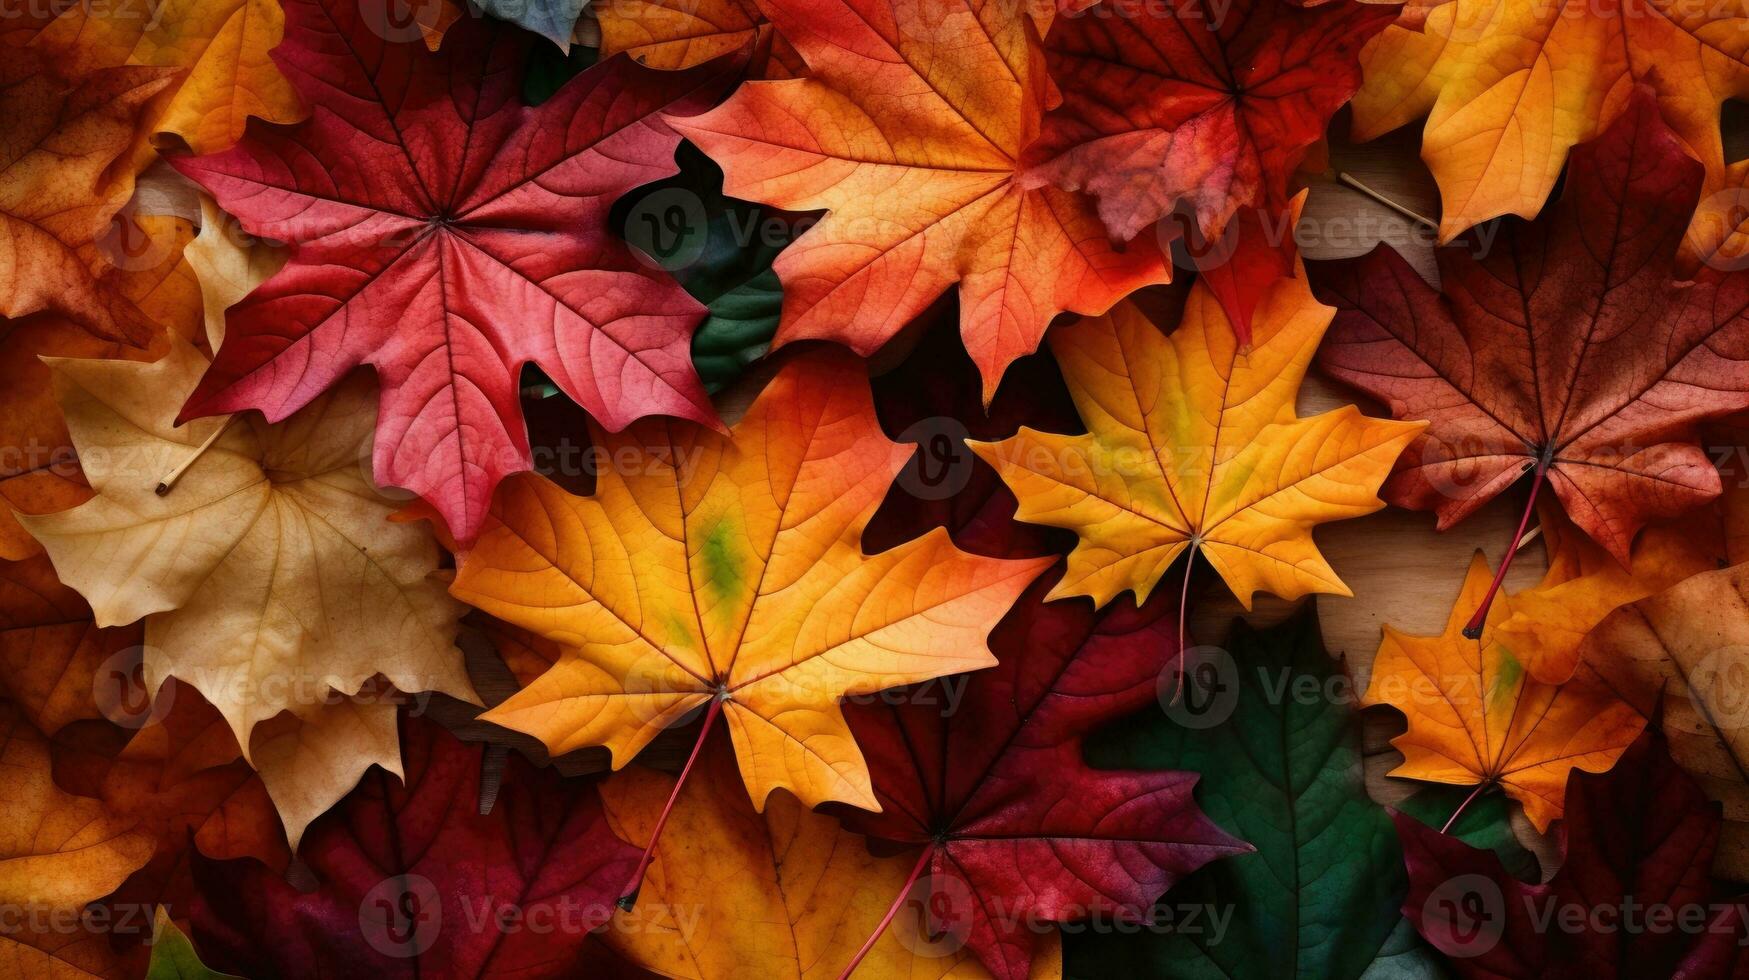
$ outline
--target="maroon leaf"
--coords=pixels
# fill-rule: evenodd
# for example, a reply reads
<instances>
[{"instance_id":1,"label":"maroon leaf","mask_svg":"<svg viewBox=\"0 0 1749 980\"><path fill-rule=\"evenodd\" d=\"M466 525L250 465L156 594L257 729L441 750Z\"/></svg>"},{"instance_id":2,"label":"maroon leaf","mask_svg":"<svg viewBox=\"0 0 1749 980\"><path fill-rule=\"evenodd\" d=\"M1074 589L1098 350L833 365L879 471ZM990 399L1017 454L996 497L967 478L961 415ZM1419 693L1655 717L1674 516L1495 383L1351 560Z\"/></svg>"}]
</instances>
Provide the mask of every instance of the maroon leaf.
<instances>
[{"instance_id":1,"label":"maroon leaf","mask_svg":"<svg viewBox=\"0 0 1749 980\"><path fill-rule=\"evenodd\" d=\"M1548 884L1524 884L1505 871L1494 851L1475 849L1408 816L1395 815L1412 884L1402 910L1425 939L1451 957L1451 965L1461 977L1537 980L1612 980L1616 978L1749 976L1749 929L1745 926L1743 900L1723 901L1708 878L1721 820L1719 809L1669 756L1662 737L1650 732L1628 749L1614 770L1600 775L1574 770L1566 788L1565 861Z\"/></svg>"},{"instance_id":2,"label":"maroon leaf","mask_svg":"<svg viewBox=\"0 0 1749 980\"><path fill-rule=\"evenodd\" d=\"M575 976L589 930L606 922L638 851L610 834L593 781L568 780L510 754L491 814L479 814L482 747L466 745L433 722L403 717L400 736L404 755L405 783L374 767L344 801L309 827L299 853L319 882L313 893L302 894L258 862L195 860L194 939L209 967L250 976L422 977L426 978Z\"/></svg>"},{"instance_id":3,"label":"maroon leaf","mask_svg":"<svg viewBox=\"0 0 1749 980\"><path fill-rule=\"evenodd\" d=\"M1162 676L1176 660L1174 595L1163 589L1140 610L1121 601L1096 614L1088 600L1043 601L1056 577L1048 574L1029 589L990 637L999 666L846 706L847 717L867 760L883 813L845 812L847 826L886 842L929 848L927 904L941 929L968 943L993 975L1010 980L1027 976L1036 943L1050 924L1099 915L1140 917L1173 882L1218 856L1249 849L1210 822L1191 799L1196 776L1187 773L1094 771L1082 759L1082 737L1098 726L1154 703Z\"/></svg>"}]
</instances>

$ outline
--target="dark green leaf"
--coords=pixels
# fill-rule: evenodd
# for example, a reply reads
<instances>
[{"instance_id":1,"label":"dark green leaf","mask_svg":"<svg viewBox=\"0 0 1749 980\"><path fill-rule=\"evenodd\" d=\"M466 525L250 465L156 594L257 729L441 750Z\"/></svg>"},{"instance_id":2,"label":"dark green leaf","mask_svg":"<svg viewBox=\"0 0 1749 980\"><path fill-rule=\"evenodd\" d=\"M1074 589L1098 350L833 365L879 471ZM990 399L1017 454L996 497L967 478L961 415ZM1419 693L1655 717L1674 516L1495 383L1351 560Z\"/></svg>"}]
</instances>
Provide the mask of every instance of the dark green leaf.
<instances>
[{"instance_id":1,"label":"dark green leaf","mask_svg":"<svg viewBox=\"0 0 1749 980\"><path fill-rule=\"evenodd\" d=\"M1185 880L1160 900L1151 925L1139 931L1115 929L1066 937L1065 960L1069 976L1105 979L1134 976L1200 978L1352 980L1361 977L1441 976L1437 955L1418 941L1399 913L1407 882L1397 835L1386 811L1368 797L1364 783L1360 722L1351 702L1352 688L1322 646L1317 620L1308 610L1267 632L1235 624L1230 651L1190 657L1185 691L1171 710L1137 719L1089 748L1093 764L1111 767L1190 770L1201 774L1196 800L1220 826L1254 845L1257 852L1221 859Z\"/></svg>"},{"instance_id":2,"label":"dark green leaf","mask_svg":"<svg viewBox=\"0 0 1749 980\"><path fill-rule=\"evenodd\" d=\"M627 241L673 275L710 312L694 336L693 359L707 390L715 392L733 381L747 365L764 354L777 327L782 305L782 288L771 266L779 253L807 225L808 217L759 206L722 194L722 170L689 143L682 143L675 157L681 169L674 177L639 188L616 203L613 222Z\"/></svg>"}]
</instances>

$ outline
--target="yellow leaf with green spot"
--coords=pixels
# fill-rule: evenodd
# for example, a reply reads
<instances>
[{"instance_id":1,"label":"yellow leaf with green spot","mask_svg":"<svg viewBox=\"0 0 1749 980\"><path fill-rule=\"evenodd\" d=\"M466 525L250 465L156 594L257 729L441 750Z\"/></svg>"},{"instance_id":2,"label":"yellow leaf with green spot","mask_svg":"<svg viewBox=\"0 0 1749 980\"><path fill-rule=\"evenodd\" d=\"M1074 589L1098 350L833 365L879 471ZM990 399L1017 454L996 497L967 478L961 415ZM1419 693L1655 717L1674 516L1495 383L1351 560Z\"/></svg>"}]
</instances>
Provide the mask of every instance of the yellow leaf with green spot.
<instances>
[{"instance_id":1,"label":"yellow leaf with green spot","mask_svg":"<svg viewBox=\"0 0 1749 980\"><path fill-rule=\"evenodd\" d=\"M1257 590L1293 599L1313 592L1350 594L1312 542L1312 525L1371 513L1383 506L1376 493L1399 454L1424 424L1365 418L1353 405L1306 419L1297 416L1294 399L1333 311L1315 301L1302 277L1283 277L1266 287L1252 318L1253 346L1242 350L1220 305L1200 282L1192 291L1178 327L1169 336L1127 301L1106 314L1051 332L1048 340L1089 433L1070 437L1026 429L999 443L973 443L971 448L995 467L1019 500L1019 519L1074 530L1081 538L1052 597L1088 595L1100 606L1127 589L1144 601L1173 562L1193 543L1247 607Z\"/></svg>"},{"instance_id":2,"label":"yellow leaf with green spot","mask_svg":"<svg viewBox=\"0 0 1749 980\"><path fill-rule=\"evenodd\" d=\"M590 745L606 745L620 767L665 728L717 697L754 805L782 786L811 806L834 800L878 810L864 761L840 712L839 699L992 665L987 633L1050 559L999 560L962 553L940 529L875 555L864 555L860 536L912 448L886 439L876 418L863 367L845 354L823 354L790 361L729 435L674 420L644 419L618 434L592 429L591 438L609 461L591 497L575 497L539 475L520 474L501 485L483 534L459 559L454 596L565 648L551 668L483 718L541 738L555 754Z\"/></svg>"}]
</instances>

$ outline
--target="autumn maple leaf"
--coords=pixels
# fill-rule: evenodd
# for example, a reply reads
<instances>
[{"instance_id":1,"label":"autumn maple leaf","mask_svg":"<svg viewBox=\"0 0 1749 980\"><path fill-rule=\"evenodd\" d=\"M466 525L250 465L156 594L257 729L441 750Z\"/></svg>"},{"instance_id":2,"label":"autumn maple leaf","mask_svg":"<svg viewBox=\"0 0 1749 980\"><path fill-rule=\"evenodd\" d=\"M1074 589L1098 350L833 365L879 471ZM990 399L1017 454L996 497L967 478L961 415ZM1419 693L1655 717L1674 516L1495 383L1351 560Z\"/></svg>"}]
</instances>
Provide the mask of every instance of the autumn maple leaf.
<instances>
[{"instance_id":1,"label":"autumn maple leaf","mask_svg":"<svg viewBox=\"0 0 1749 980\"><path fill-rule=\"evenodd\" d=\"M193 938L209 964L250 976L539 977L574 976L590 931L607 920L612 900L636 858L636 850L611 834L593 781L568 780L509 755L495 799L482 808L482 746L468 746L429 719L402 718L400 736L406 759L406 779L375 769L332 811L314 823L301 854L318 883L307 895L258 862L197 859Z\"/></svg>"},{"instance_id":2,"label":"autumn maple leaf","mask_svg":"<svg viewBox=\"0 0 1749 980\"><path fill-rule=\"evenodd\" d=\"M0 704L0 768L6 783L6 804L0 808L0 900L13 910L14 923L0 934L0 962L11 975L79 978L118 975L124 972L104 930L85 927L86 904L105 896L152 855L152 839L107 811L99 801L71 796L52 781L49 747L43 735L26 723L12 705Z\"/></svg>"},{"instance_id":3,"label":"autumn maple leaf","mask_svg":"<svg viewBox=\"0 0 1749 980\"><path fill-rule=\"evenodd\" d=\"M757 813L740 785L731 752L714 740L699 761L695 788L674 805L671 829L663 835L637 907L620 911L601 933L604 942L636 965L665 975L707 980L732 980L752 976L788 980L844 976L864 939L875 933L894 895L905 892L908 858L872 853L864 840L829 815L810 811L794 799L780 796ZM929 936L921 922L902 917L867 952L855 976L979 979L986 976L968 948ZM622 839L646 840L661 820L665 800L673 795L673 776L634 767L609 778L600 789L609 823ZM1036 977L1045 980L1061 975L1060 949L1051 937L1041 937Z\"/></svg>"},{"instance_id":4,"label":"autumn maple leaf","mask_svg":"<svg viewBox=\"0 0 1749 980\"><path fill-rule=\"evenodd\" d=\"M1608 686L1668 739L1672 756L1710 797L1723 803L1725 821L1715 865L1718 874L1738 880L1749 879L1749 723L1749 700L1745 699L1744 677L1749 675L1749 623L1741 613L1749 599L1749 564L1698 574L1612 613L1585 636L1580 655Z\"/></svg>"},{"instance_id":5,"label":"autumn maple leaf","mask_svg":"<svg viewBox=\"0 0 1749 980\"><path fill-rule=\"evenodd\" d=\"M1235 210L1254 207L1280 214L1288 204L1288 181L1309 146L1322 136L1330 117L1360 85L1359 53L1362 46L1395 18L1398 8L1349 0L1301 6L1279 0L1174 0L1126 15L1128 0L1059 15L1044 38L1047 64L1064 100L1045 117L1039 139L1026 150L1030 181L1047 181L1068 190L1084 189L1098 198L1100 215L1112 237L1124 242L1171 213L1181 200L1191 208L1205 238L1219 239Z\"/></svg>"},{"instance_id":6,"label":"autumn maple leaf","mask_svg":"<svg viewBox=\"0 0 1749 980\"><path fill-rule=\"evenodd\" d=\"M1037 135L1042 114L1056 98L1026 5L996 0L762 0L760 8L807 62L808 78L744 85L717 110L671 122L725 169L725 193L793 210L826 209L829 214L781 254L774 265L784 286L784 307L775 345L803 339L832 339L871 354L957 281L963 340L980 369L987 401L1010 361L1035 349L1054 315L1064 311L1097 314L1140 285L1168 280L1169 268L1152 236L1123 251L1113 246L1086 202L1056 188L1025 189L1018 179L1022 151Z\"/></svg>"},{"instance_id":7,"label":"autumn maple leaf","mask_svg":"<svg viewBox=\"0 0 1749 980\"><path fill-rule=\"evenodd\" d=\"M1659 116L1650 91L1643 91L1601 138L1575 150L1562 198L1537 223L1508 222L1486 250L1454 246L1438 251L1442 296L1424 283L1398 254L1381 248L1358 260L1313 264L1320 297L1340 310L1318 361L1326 372L1384 402L1396 417L1431 420L1383 491L1396 505L1438 513L1440 529L1448 528L1527 475L1533 488L1519 532L1524 533L1538 490L1546 481L1576 525L1627 566L1634 536L1649 520L1677 515L1718 495L1719 474L1696 442L1696 423L1749 407L1749 316L1744 315L1749 276L1703 269L1693 282L1672 282L1671 271L1683 228L1669 216L1692 211L1702 172ZM1491 590L1469 626L1479 630Z\"/></svg>"},{"instance_id":8,"label":"autumn maple leaf","mask_svg":"<svg viewBox=\"0 0 1749 980\"><path fill-rule=\"evenodd\" d=\"M1140 608L1120 603L1099 614L1087 601L1046 601L1053 584L1049 575L1029 588L990 636L997 667L914 688L887 702L858 703L846 709L852 730L869 759L881 813L845 812L846 826L875 838L919 849L916 872L928 875L923 903L997 978L1025 978L1040 940L1038 925L1094 917L1144 917L1149 905L1175 881L1215 858L1249 849L1208 821L1191 798L1196 776L1181 772L1095 771L1082 758L1082 737L1099 726L1156 703L1162 675L1176 669L1175 594L1162 591Z\"/></svg>"},{"instance_id":9,"label":"autumn maple leaf","mask_svg":"<svg viewBox=\"0 0 1749 980\"><path fill-rule=\"evenodd\" d=\"M171 680L141 712L130 717L107 705L104 719L77 722L62 729L52 740L55 782L72 793L101 800L112 814L151 836L155 849L150 862L134 873L103 901L120 912L130 907L162 906L185 918L193 892L191 861L195 849L210 858L251 858L283 873L292 855L265 777L245 762L227 723L192 687ZM353 745L337 739L322 747L334 752L314 760L344 775ZM112 685L126 684L130 694L140 691L131 677L125 681L112 675L68 679ZM286 793L288 771L258 759ZM320 802L324 810L350 786ZM103 665L107 671L117 671L115 662Z\"/></svg>"},{"instance_id":10,"label":"autumn maple leaf","mask_svg":"<svg viewBox=\"0 0 1749 980\"><path fill-rule=\"evenodd\" d=\"M273 122L294 122L302 115L302 106L295 91L268 56L282 38L285 18L275 0L167 0L155 5L128 3L70 5L34 39L33 44L54 59L57 69L74 77L99 69L127 65L180 69L175 81L152 100L141 136L162 132L176 136L199 154L225 149L242 137L247 119L255 116Z\"/></svg>"},{"instance_id":11,"label":"autumn maple leaf","mask_svg":"<svg viewBox=\"0 0 1749 980\"><path fill-rule=\"evenodd\" d=\"M1510 597L1494 602L1479 638L1466 634L1466 622L1491 584L1486 556L1477 551L1443 633L1429 637L1410 636L1386 625L1364 702L1395 706L1409 720L1406 732L1391 741L1405 759L1390 775L1458 785L1475 785L1478 794L1497 785L1524 805L1525 814L1540 832L1561 815L1561 793L1571 770L1606 771L1644 728L1643 719L1588 670L1580 670L1563 684L1547 684L1533 678L1494 630L1513 613Z\"/></svg>"},{"instance_id":12,"label":"autumn maple leaf","mask_svg":"<svg viewBox=\"0 0 1749 980\"><path fill-rule=\"evenodd\" d=\"M1088 595L1100 607L1126 589L1143 601L1186 548L1205 556L1247 608L1260 588L1291 599L1313 592L1351 594L1318 552L1309 530L1316 523L1365 515L1384 506L1375 493L1395 458L1421 429L1364 416L1353 406L1302 419L1295 414L1294 399L1332 312L1314 301L1303 278L1291 277L1274 281L1256 309L1253 346L1242 351L1214 296L1200 283L1194 288L1178 328L1168 337L1131 303L1055 332L1049 340L1089 434L1069 436L1025 429L1001 443L971 443L975 452L994 465L1020 501L1019 520L1072 529L1081 537L1052 596Z\"/></svg>"},{"instance_id":13,"label":"autumn maple leaf","mask_svg":"<svg viewBox=\"0 0 1749 980\"><path fill-rule=\"evenodd\" d=\"M159 215L129 215L122 233L133 243L135 262L106 276L102 287L156 324L158 328L142 348L96 337L65 316L40 314L16 320L0 319L0 445L9 449L0 455L0 560L20 560L41 552L41 546L17 524L14 513L39 514L68 509L86 500L91 493L82 475L42 356L155 360L167 350L172 337L192 338L200 321L201 299L190 267L181 260L192 230L187 220Z\"/></svg>"},{"instance_id":14,"label":"autumn maple leaf","mask_svg":"<svg viewBox=\"0 0 1749 980\"><path fill-rule=\"evenodd\" d=\"M1708 877L1720 830L1717 810L1671 760L1663 740L1650 733L1635 743L1606 775L1574 771L1565 788L1566 823L1560 868L1547 883L1527 884L1510 875L1492 852L1473 848L1401 814L1395 817L1411 882L1402 910L1426 940L1446 955L1454 974L1467 980L1668 977L1734 977L1748 966L1749 925L1742 898L1732 899Z\"/></svg>"},{"instance_id":15,"label":"autumn maple leaf","mask_svg":"<svg viewBox=\"0 0 1749 980\"><path fill-rule=\"evenodd\" d=\"M1576 144L1599 137L1623 114L1636 112L1634 90L1643 85L1655 89L1658 108L1688 152L1705 164L1707 190L1714 191L1742 181L1743 165L1727 166L1720 128L1720 102L1749 96L1749 61L1736 37L1744 29L1744 10L1736 3L1687 5L1658 0L1629 0L1619 3L1522 2L1518 0L1438 0L1417 5L1417 21L1387 28L1363 53L1364 83L1353 100L1354 138L1365 141L1427 115L1420 153L1439 184L1443 206L1439 237L1447 242L1466 229L1499 215L1537 216ZM1695 210L1692 203L1667 211L1665 224L1679 225ZM1703 254L1716 244L1717 228L1697 242ZM1728 232L1740 218L1725 218ZM1696 227L1718 221L1716 214Z\"/></svg>"},{"instance_id":16,"label":"autumn maple leaf","mask_svg":"<svg viewBox=\"0 0 1749 980\"><path fill-rule=\"evenodd\" d=\"M1678 519L1648 526L1635 542L1630 566L1624 567L1564 518L1555 506L1546 503L1538 508L1539 523L1549 568L1537 585L1511 595L1511 611L1492 633L1537 680L1557 685L1571 677L1581 661L1580 648L1588 633L1616 608L1655 594L1697 574L1717 569L1723 562L1719 516L1704 509Z\"/></svg>"},{"instance_id":17,"label":"autumn maple leaf","mask_svg":"<svg viewBox=\"0 0 1749 980\"><path fill-rule=\"evenodd\" d=\"M607 745L620 768L665 728L707 707L700 745L719 714L730 729L745 782L757 807L783 787L811 806L832 800L876 808L867 768L840 711L839 699L993 664L985 635L1049 558L998 560L965 554L940 530L871 556L862 553L861 533L911 449L886 439L874 418L864 371L843 354L821 353L789 362L728 436L680 423L643 422L618 435L591 430L603 467L593 497L574 497L542 477L516 477L498 493L491 520L475 546L461 554L453 594L476 607L566 647L556 666L483 717L538 737L556 754L587 745Z\"/></svg>"},{"instance_id":18,"label":"autumn maple leaf","mask_svg":"<svg viewBox=\"0 0 1749 980\"><path fill-rule=\"evenodd\" d=\"M111 177L106 172L129 151L136 123L148 101L172 81L170 70L145 67L105 68L71 83L62 82L39 52L9 47L0 63L0 118L6 119L7 137L0 149L0 317L19 317L46 309L61 314L97 336L144 347L159 329L111 280L115 256L99 243L134 189L133 170Z\"/></svg>"},{"instance_id":19,"label":"autumn maple leaf","mask_svg":"<svg viewBox=\"0 0 1749 980\"><path fill-rule=\"evenodd\" d=\"M206 366L204 357L179 340L157 363L64 359L52 362L57 393L96 496L70 511L19 519L45 547L60 577L91 601L100 627L146 620L145 689L155 692L169 675L187 679L220 710L250 761L253 730L285 709L310 721L328 712L328 692L351 695L379 674L404 691L442 690L470 699L473 695L453 639L461 608L434 577L439 551L427 525L387 523L396 506L372 488L364 466L374 419L366 379L356 377L277 426L244 417L175 427L173 415ZM306 820L325 809L373 760L395 767L393 740L344 738L349 776L314 802L304 799L281 809L294 844ZM392 720L393 706L378 704L379 724Z\"/></svg>"},{"instance_id":20,"label":"autumn maple leaf","mask_svg":"<svg viewBox=\"0 0 1749 980\"><path fill-rule=\"evenodd\" d=\"M798 77L806 72L800 57L781 34L777 34L760 10L756 0L598 0L591 7L601 29L601 56L605 58L621 52L654 69L679 70L694 67L721 55L745 49L751 52L747 77L767 79Z\"/></svg>"},{"instance_id":21,"label":"autumn maple leaf","mask_svg":"<svg viewBox=\"0 0 1749 980\"><path fill-rule=\"evenodd\" d=\"M673 174L677 136L654 113L700 110L732 74L721 64L683 73L648 72L620 58L586 72L536 109L519 104L518 71L531 41L527 33L470 17L432 54L417 40L384 41L362 21L358 5L337 0L294 0L287 4L287 39L274 53L314 113L296 128L259 126L230 152L172 162L210 191L250 234L292 243L287 266L230 312L228 340L180 416L182 420L253 407L281 420L362 363L375 367L382 389L375 467L378 483L412 489L436 506L459 540L474 537L499 479L531 465L517 394L519 370L531 361L610 429L639 416L663 412L709 422L714 416L688 358L688 334L703 308L607 231L609 206L625 190Z\"/></svg>"}]
</instances>

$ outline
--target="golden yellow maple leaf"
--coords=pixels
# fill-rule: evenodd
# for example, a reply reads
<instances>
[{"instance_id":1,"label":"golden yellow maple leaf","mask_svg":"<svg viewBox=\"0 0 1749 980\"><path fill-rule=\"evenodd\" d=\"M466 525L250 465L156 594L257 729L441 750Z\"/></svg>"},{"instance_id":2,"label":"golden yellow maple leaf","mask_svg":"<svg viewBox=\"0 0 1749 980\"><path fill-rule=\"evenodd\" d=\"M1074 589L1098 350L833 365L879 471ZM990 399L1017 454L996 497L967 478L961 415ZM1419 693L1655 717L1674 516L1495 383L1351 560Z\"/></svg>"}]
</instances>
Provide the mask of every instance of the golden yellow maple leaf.
<instances>
[{"instance_id":1,"label":"golden yellow maple leaf","mask_svg":"<svg viewBox=\"0 0 1749 980\"><path fill-rule=\"evenodd\" d=\"M285 710L311 726L348 721L348 730L298 736L308 745L327 738L349 747L344 778L324 774L327 785L353 782L372 763L398 770L391 704L367 704L368 718L355 718L334 695L351 695L379 675L402 691L439 691L474 699L454 639L461 608L434 574L440 554L428 524L387 522L397 506L369 483L370 439L375 420L373 387L359 376L275 426L251 414L174 426L174 416L206 367L206 359L181 340L157 363L51 359L57 395L95 497L71 511L20 519L46 549L61 579L87 597L99 626L146 620L144 673L149 691L173 675L195 687L221 712L252 765L251 733ZM270 773L321 772L319 760L301 764L277 750L260 764L291 835L337 796L334 790L269 778Z\"/></svg>"},{"instance_id":2,"label":"golden yellow maple leaf","mask_svg":"<svg viewBox=\"0 0 1749 980\"><path fill-rule=\"evenodd\" d=\"M25 722L13 705L0 705L0 779L5 787L5 802L0 807L0 904L8 910L8 925L0 934L0 976L74 978L111 976L120 968L107 931L81 922L85 905L110 893L153 855L153 839L107 811L100 801L69 795L53 783L48 741Z\"/></svg>"},{"instance_id":3,"label":"golden yellow maple leaf","mask_svg":"<svg viewBox=\"0 0 1749 980\"><path fill-rule=\"evenodd\" d=\"M1424 425L1368 418L1352 405L1305 419L1295 413L1295 395L1334 310L1315 302L1303 278L1289 276L1270 284L1252 316L1253 347L1242 351L1220 305L1201 282L1191 292L1178 327L1169 337L1127 300L1108 314L1053 331L1047 338L1089 434L1063 435L1024 429L1008 440L970 445L997 470L1019 500L1018 519L1074 530L1081 537L1051 598L1086 594L1101 606L1127 588L1143 602L1178 556L1194 544L1247 608L1258 589L1292 599L1313 592L1351 594L1318 552L1310 532L1313 524L1369 514L1383 506L1376 493L1399 454Z\"/></svg>"},{"instance_id":4,"label":"golden yellow maple leaf","mask_svg":"<svg viewBox=\"0 0 1749 980\"><path fill-rule=\"evenodd\" d=\"M643 65L664 70L682 70L744 48L753 53L750 77L768 79L798 77L806 71L800 57L763 16L755 0L600 0L590 7L600 25L600 56L604 59L623 51Z\"/></svg>"},{"instance_id":5,"label":"golden yellow maple leaf","mask_svg":"<svg viewBox=\"0 0 1749 980\"><path fill-rule=\"evenodd\" d=\"M912 448L888 441L877 422L864 368L843 354L823 353L788 362L728 436L672 420L642 420L618 435L590 429L600 470L594 495L575 497L541 476L523 475L504 482L476 546L460 555L453 594L490 614L567 647L551 670L482 717L542 739L555 754L605 744L621 767L660 731L717 698L755 805L782 786L810 805L836 800L878 810L866 766L840 711L839 699L991 665L987 633L1050 559L998 560L962 553L941 529L876 555L863 555L860 535Z\"/></svg>"},{"instance_id":6,"label":"golden yellow maple leaf","mask_svg":"<svg viewBox=\"0 0 1749 980\"><path fill-rule=\"evenodd\" d=\"M1661 114L1707 170L1707 191L1716 191L1730 183L1720 132L1720 102L1749 95L1749 6L1738 0L1712 4L1686 4L1670 0L1626 0L1616 3L1450 0L1421 6L1422 23L1394 25L1369 44L1362 57L1365 80L1353 102L1355 139L1367 140L1427 115L1421 153L1440 186L1443 208L1439 237L1444 241L1481 222L1505 214L1535 217L1548 197L1573 145L1599 136L1628 103L1636 83L1655 88Z\"/></svg>"},{"instance_id":7,"label":"golden yellow maple leaf","mask_svg":"<svg viewBox=\"0 0 1749 980\"><path fill-rule=\"evenodd\" d=\"M226 149L239 139L250 116L281 123L297 122L303 111L300 99L268 54L284 37L284 15L277 0L120 0L107 4L73 4L42 30L33 43L55 60L58 70L73 76L116 66L144 66L179 69L177 81L154 101L143 136L158 132L174 134L200 155Z\"/></svg>"},{"instance_id":8,"label":"golden yellow maple leaf","mask_svg":"<svg viewBox=\"0 0 1749 980\"><path fill-rule=\"evenodd\" d=\"M781 797L757 814L736 782L732 760L714 744L705 748L693 785L677 802L633 908L618 912L601 933L603 941L635 964L666 976L718 980L753 976L775 980L830 980L839 976L906 886L910 856L878 857L833 817L806 809L793 799ZM988 974L955 934L930 937L915 902L906 902L853 975L928 980L988 978ZM636 768L611 776L600 788L608 822L616 835L630 842L647 841L675 782L673 776ZM1032 976L1038 980L1061 976L1060 947L1052 942L1035 961Z\"/></svg>"},{"instance_id":9,"label":"golden yellow maple leaf","mask_svg":"<svg viewBox=\"0 0 1749 980\"><path fill-rule=\"evenodd\" d=\"M1569 772L1576 768L1589 772L1607 771L1644 728L1644 720L1586 668L1561 685L1545 684L1532 677L1510 650L1496 639L1496 627L1512 615L1513 598L1497 596L1479 639L1466 638L1463 630L1493 578L1486 557L1477 551L1442 635L1430 637L1409 636L1386 625L1364 702L1391 705L1408 717L1407 731L1391 741L1405 757L1392 776L1483 788L1496 785L1523 804L1526 815L1540 832L1562 815Z\"/></svg>"}]
</instances>

